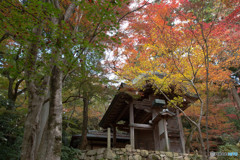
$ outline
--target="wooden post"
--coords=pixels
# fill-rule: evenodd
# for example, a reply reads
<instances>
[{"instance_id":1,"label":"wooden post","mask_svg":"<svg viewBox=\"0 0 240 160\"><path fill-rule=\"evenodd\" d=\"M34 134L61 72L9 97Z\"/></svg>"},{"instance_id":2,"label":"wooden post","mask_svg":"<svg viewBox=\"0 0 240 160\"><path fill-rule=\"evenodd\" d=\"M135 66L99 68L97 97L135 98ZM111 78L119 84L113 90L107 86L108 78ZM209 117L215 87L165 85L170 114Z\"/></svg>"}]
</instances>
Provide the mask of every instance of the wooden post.
<instances>
[{"instance_id":1,"label":"wooden post","mask_svg":"<svg viewBox=\"0 0 240 160\"><path fill-rule=\"evenodd\" d=\"M113 125L113 147L116 148L116 127L117 126Z\"/></svg>"},{"instance_id":2,"label":"wooden post","mask_svg":"<svg viewBox=\"0 0 240 160\"><path fill-rule=\"evenodd\" d=\"M107 128L107 148L110 149L111 149L111 132L110 128Z\"/></svg>"},{"instance_id":3,"label":"wooden post","mask_svg":"<svg viewBox=\"0 0 240 160\"><path fill-rule=\"evenodd\" d=\"M132 126L130 126L130 143L133 149L135 149L135 142L134 131L134 127ZM134 110L133 103L131 103L130 106L130 113L129 111L130 115L129 116L131 117L129 118L130 120L130 124L134 124Z\"/></svg>"},{"instance_id":4,"label":"wooden post","mask_svg":"<svg viewBox=\"0 0 240 160\"><path fill-rule=\"evenodd\" d=\"M155 150L160 150L160 136L159 138L160 134L160 126L159 122L155 124L154 123L153 129L154 143ZM153 118L156 117L159 112L159 109L153 109L152 112L152 116Z\"/></svg>"},{"instance_id":5,"label":"wooden post","mask_svg":"<svg viewBox=\"0 0 240 160\"><path fill-rule=\"evenodd\" d=\"M171 150L170 149L168 135L167 127L167 123L166 119L163 119L164 129L165 136L166 146L167 151Z\"/></svg>"},{"instance_id":6,"label":"wooden post","mask_svg":"<svg viewBox=\"0 0 240 160\"><path fill-rule=\"evenodd\" d=\"M182 149L182 153L186 153L185 148L185 142L184 137L183 128L180 115L179 114L179 110L175 111L177 112L177 118L180 132L180 137Z\"/></svg>"},{"instance_id":7,"label":"wooden post","mask_svg":"<svg viewBox=\"0 0 240 160\"><path fill-rule=\"evenodd\" d=\"M158 142L159 150L164 151L166 147L166 145L162 139L164 139L165 135L164 122L163 121L165 120L161 119L157 124L158 134L157 133Z\"/></svg>"}]
</instances>

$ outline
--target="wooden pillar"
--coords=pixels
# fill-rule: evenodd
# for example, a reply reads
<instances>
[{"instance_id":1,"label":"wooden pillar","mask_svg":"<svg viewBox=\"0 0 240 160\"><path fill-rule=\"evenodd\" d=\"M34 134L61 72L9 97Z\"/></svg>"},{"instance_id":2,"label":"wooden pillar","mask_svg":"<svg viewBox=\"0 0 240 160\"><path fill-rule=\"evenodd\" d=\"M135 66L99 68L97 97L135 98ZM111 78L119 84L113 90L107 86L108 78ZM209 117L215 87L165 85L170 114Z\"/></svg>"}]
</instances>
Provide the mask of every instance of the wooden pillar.
<instances>
[{"instance_id":1,"label":"wooden pillar","mask_svg":"<svg viewBox=\"0 0 240 160\"><path fill-rule=\"evenodd\" d=\"M107 148L110 149L111 149L111 129L109 128L107 128Z\"/></svg>"},{"instance_id":2,"label":"wooden pillar","mask_svg":"<svg viewBox=\"0 0 240 160\"><path fill-rule=\"evenodd\" d=\"M163 119L164 131L165 137L166 147L167 151L170 151L170 148L168 134L167 127L167 123L166 119Z\"/></svg>"},{"instance_id":3,"label":"wooden pillar","mask_svg":"<svg viewBox=\"0 0 240 160\"><path fill-rule=\"evenodd\" d=\"M180 132L180 136L182 151L182 153L186 153L185 148L185 144L184 135L182 123L181 118L179 114L179 110L177 110L177 116L178 124Z\"/></svg>"},{"instance_id":4,"label":"wooden pillar","mask_svg":"<svg viewBox=\"0 0 240 160\"><path fill-rule=\"evenodd\" d=\"M134 124L134 110L133 103L131 103L130 106L130 113L129 111L130 115L129 114L130 124L130 143L133 149L135 149L135 139L134 132L134 128L131 124Z\"/></svg>"},{"instance_id":5,"label":"wooden pillar","mask_svg":"<svg viewBox=\"0 0 240 160\"><path fill-rule=\"evenodd\" d=\"M117 126L113 125L113 147L116 148L116 127Z\"/></svg>"},{"instance_id":6,"label":"wooden pillar","mask_svg":"<svg viewBox=\"0 0 240 160\"><path fill-rule=\"evenodd\" d=\"M155 124L154 124L153 128L153 132L154 144L155 150L160 150L160 137L159 139L160 133L160 126L159 122ZM157 115L159 112L159 110L157 109L153 109L152 112L152 117L158 116Z\"/></svg>"}]
</instances>

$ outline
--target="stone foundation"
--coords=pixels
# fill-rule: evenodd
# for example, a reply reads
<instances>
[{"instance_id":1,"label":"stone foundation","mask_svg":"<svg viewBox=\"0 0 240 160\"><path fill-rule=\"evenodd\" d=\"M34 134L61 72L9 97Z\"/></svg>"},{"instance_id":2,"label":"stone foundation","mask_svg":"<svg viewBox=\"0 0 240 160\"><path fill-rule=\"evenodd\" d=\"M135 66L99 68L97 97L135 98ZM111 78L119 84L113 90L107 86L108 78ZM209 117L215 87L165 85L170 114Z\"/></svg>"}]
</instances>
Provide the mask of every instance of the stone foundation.
<instances>
[{"instance_id":1,"label":"stone foundation","mask_svg":"<svg viewBox=\"0 0 240 160\"><path fill-rule=\"evenodd\" d=\"M78 156L78 159L81 160L200 160L203 158L199 155L187 154L168 152L158 151L152 151L136 149L132 149L130 145L127 145L126 148L114 148L110 149L104 148L92 150L82 151L82 154Z\"/></svg>"}]
</instances>

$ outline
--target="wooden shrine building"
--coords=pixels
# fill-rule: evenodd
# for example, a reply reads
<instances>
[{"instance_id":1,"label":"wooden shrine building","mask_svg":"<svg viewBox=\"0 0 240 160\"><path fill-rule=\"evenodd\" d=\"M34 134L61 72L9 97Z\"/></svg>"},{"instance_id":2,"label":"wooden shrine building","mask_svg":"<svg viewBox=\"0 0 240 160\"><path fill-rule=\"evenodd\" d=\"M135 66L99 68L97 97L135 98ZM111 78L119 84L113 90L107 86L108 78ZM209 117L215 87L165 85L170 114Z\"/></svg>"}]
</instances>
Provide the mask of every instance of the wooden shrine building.
<instances>
[{"instance_id":1,"label":"wooden shrine building","mask_svg":"<svg viewBox=\"0 0 240 160\"><path fill-rule=\"evenodd\" d=\"M113 147L116 147L116 137L117 131L124 131L130 134L130 143L132 147L136 149L157 150L165 151L180 152L185 153L185 149L184 136L182 124L181 119L179 115L179 111L171 107L167 107L167 100L163 95L159 94L155 95L151 85L146 85L143 90L139 90L137 91L128 86L124 84L121 84L118 92L113 99L108 109L99 124L99 126L105 129L110 127L113 133ZM192 96L184 95L183 105L182 110L186 109L189 104L197 99ZM173 90L172 94L168 93L169 98L172 98L176 96ZM136 96L137 92L140 96L133 98L132 94L133 92Z\"/></svg>"}]
</instances>

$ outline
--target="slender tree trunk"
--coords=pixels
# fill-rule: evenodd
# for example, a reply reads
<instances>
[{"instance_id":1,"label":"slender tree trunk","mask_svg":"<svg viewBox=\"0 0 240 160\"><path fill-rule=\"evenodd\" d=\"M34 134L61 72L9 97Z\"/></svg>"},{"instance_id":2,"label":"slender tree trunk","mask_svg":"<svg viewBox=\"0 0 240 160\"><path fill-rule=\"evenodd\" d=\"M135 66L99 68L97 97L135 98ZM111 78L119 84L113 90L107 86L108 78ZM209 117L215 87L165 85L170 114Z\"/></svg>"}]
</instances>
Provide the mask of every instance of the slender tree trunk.
<instances>
[{"instance_id":1,"label":"slender tree trunk","mask_svg":"<svg viewBox=\"0 0 240 160\"><path fill-rule=\"evenodd\" d=\"M194 124L191 128L190 134L189 135L186 141L186 145L185 143L186 149L186 153L190 153L191 145L192 137L194 132L195 132L197 128Z\"/></svg>"},{"instance_id":2,"label":"slender tree trunk","mask_svg":"<svg viewBox=\"0 0 240 160\"><path fill-rule=\"evenodd\" d=\"M204 143L202 135L201 128L202 127L198 126L197 129L199 133L199 138L201 146L202 155L204 160L206 159L206 152Z\"/></svg>"},{"instance_id":3,"label":"slender tree trunk","mask_svg":"<svg viewBox=\"0 0 240 160\"><path fill-rule=\"evenodd\" d=\"M24 80L25 79L21 79L16 82L15 86L14 88L14 84L16 80L16 78L10 78L10 76L8 72L6 76L7 77L9 82L8 87L8 99L10 100L11 104L11 105L7 108L11 110L15 109L15 103L18 96L19 95L23 93L24 91L25 93L26 88L23 89L19 91L19 87L20 85Z\"/></svg>"},{"instance_id":4,"label":"slender tree trunk","mask_svg":"<svg viewBox=\"0 0 240 160\"><path fill-rule=\"evenodd\" d=\"M209 89L208 85L209 77L209 57L208 50L207 41L206 44L206 51L207 49L206 53L207 51L206 56L206 95L207 93L206 102L206 133L207 149L207 159L209 159L209 139L208 126L208 122L209 106Z\"/></svg>"},{"instance_id":5,"label":"slender tree trunk","mask_svg":"<svg viewBox=\"0 0 240 160\"><path fill-rule=\"evenodd\" d=\"M16 97L14 95L13 91L14 79L11 79L9 76L8 78L9 82L8 89L8 99L11 100L12 105L8 108L11 110L13 110L15 105Z\"/></svg>"},{"instance_id":6,"label":"slender tree trunk","mask_svg":"<svg viewBox=\"0 0 240 160\"><path fill-rule=\"evenodd\" d=\"M206 86L206 135L207 151L207 159L209 160L209 143L208 126L208 121L209 105L209 88L208 84L209 80L209 55L208 42L208 38L206 35L205 37L203 25L202 23L199 23L201 28L201 32L204 43L205 44L200 46L202 46L202 50L204 54L205 62L206 78L206 82L205 80Z\"/></svg>"},{"instance_id":7,"label":"slender tree trunk","mask_svg":"<svg viewBox=\"0 0 240 160\"><path fill-rule=\"evenodd\" d=\"M232 90L232 94L234 99L237 104L238 109L240 110L240 98L234 85L231 90Z\"/></svg>"},{"instance_id":8,"label":"slender tree trunk","mask_svg":"<svg viewBox=\"0 0 240 160\"><path fill-rule=\"evenodd\" d=\"M83 119L82 134L80 148L81 149L86 149L87 145L87 134L88 118L88 106L89 104L88 95L85 94L83 100L84 105L83 112Z\"/></svg>"}]
</instances>

